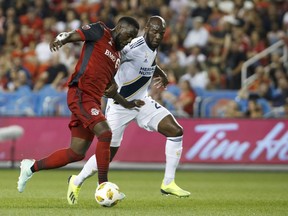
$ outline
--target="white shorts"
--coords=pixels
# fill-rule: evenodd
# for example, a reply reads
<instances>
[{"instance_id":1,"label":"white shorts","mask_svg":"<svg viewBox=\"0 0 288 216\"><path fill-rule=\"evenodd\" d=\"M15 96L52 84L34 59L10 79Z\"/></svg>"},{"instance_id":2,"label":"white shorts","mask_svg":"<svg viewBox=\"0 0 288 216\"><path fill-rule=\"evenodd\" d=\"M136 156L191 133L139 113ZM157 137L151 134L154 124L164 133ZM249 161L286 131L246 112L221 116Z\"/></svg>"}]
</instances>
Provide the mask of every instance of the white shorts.
<instances>
[{"instance_id":1,"label":"white shorts","mask_svg":"<svg viewBox=\"0 0 288 216\"><path fill-rule=\"evenodd\" d=\"M166 116L171 114L166 108L162 106L150 97L146 96L148 97L141 99L146 103L140 108L127 109L118 104L115 104L113 100L109 99L107 104L106 111L106 117L112 131L112 140L110 146L115 147L119 147L121 143L123 136L124 131L127 126L130 122L134 120L137 122L138 126L148 131L158 131L158 125L161 120Z\"/></svg>"}]
</instances>

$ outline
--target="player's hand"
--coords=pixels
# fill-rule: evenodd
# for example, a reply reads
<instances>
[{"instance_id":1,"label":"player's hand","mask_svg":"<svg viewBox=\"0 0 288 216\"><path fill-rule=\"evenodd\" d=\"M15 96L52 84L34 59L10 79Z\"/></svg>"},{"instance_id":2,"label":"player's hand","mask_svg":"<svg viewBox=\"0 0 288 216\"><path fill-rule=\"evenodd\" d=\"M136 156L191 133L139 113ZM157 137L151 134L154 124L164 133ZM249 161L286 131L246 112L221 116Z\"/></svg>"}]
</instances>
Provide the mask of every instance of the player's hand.
<instances>
[{"instance_id":1,"label":"player's hand","mask_svg":"<svg viewBox=\"0 0 288 216\"><path fill-rule=\"evenodd\" d=\"M136 100L129 101L125 107L125 108L130 109L136 107L140 108L141 107L146 104L145 103L145 102L141 100L135 99Z\"/></svg>"},{"instance_id":2,"label":"player's hand","mask_svg":"<svg viewBox=\"0 0 288 216\"><path fill-rule=\"evenodd\" d=\"M115 98L113 97L117 94L118 86L115 82L111 84L107 86L107 87L104 93L105 97L110 98Z\"/></svg>"},{"instance_id":3,"label":"player's hand","mask_svg":"<svg viewBox=\"0 0 288 216\"><path fill-rule=\"evenodd\" d=\"M50 51L53 52L54 51L58 51L59 49L60 48L61 48L63 44L62 43L62 42L56 39L55 41L54 39L54 41L50 43Z\"/></svg>"},{"instance_id":4,"label":"player's hand","mask_svg":"<svg viewBox=\"0 0 288 216\"><path fill-rule=\"evenodd\" d=\"M51 52L59 50L59 48L61 48L65 43L64 41L68 39L66 38L69 38L71 34L72 33L65 32L61 32L61 33L57 35L55 39L50 44L50 50Z\"/></svg>"},{"instance_id":5,"label":"player's hand","mask_svg":"<svg viewBox=\"0 0 288 216\"><path fill-rule=\"evenodd\" d=\"M160 87L166 88L169 82L167 78L168 77L159 76L154 78L153 77L154 85L156 88L162 88Z\"/></svg>"}]
</instances>

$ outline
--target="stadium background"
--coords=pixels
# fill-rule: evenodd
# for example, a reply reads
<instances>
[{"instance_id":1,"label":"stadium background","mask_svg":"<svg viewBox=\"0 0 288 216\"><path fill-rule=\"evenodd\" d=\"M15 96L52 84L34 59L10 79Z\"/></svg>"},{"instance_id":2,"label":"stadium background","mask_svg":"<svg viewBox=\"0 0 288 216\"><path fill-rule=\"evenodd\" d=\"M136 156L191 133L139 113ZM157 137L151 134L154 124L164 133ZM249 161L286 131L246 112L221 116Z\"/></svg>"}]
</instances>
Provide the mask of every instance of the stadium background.
<instances>
[{"instance_id":1,"label":"stadium background","mask_svg":"<svg viewBox=\"0 0 288 216\"><path fill-rule=\"evenodd\" d=\"M81 44L66 44L59 53L52 54L49 49L49 41L60 32L72 30L86 24L100 20L112 29L116 20L123 15L129 15L137 18L141 26L140 35L148 17L152 15L160 15L167 21L167 30L158 55L158 63L167 73L170 81L167 91L150 89L151 96L170 110L179 120L185 129L184 152L181 163L182 168L190 168L194 165L208 165L215 168L225 165L238 165L244 168L264 165L273 169L285 169L288 159L287 155L288 147L287 141L288 93L287 55L288 5L287 1L255 1L247 1L241 0L229 1L149 0L112 1L89 0L76 1L38 0L33 1L15 0L1 0L0 14L0 127L18 124L24 128L24 135L18 139L1 141L0 150L0 160L4 165L11 160L20 161L23 157L40 158L58 148L69 144L69 132L67 125L70 113L66 104L66 80L73 70L81 48ZM163 164L164 160L164 139L160 135L144 131L131 124L125 134L122 150L116 159L127 166L135 165L138 161L150 168L149 163ZM251 59L255 59L247 68L247 77L242 77L244 65ZM87 155L87 159L94 152L93 145ZM267 54L258 59L254 57L263 52ZM145 146L145 151L139 151L140 146Z\"/></svg>"}]
</instances>

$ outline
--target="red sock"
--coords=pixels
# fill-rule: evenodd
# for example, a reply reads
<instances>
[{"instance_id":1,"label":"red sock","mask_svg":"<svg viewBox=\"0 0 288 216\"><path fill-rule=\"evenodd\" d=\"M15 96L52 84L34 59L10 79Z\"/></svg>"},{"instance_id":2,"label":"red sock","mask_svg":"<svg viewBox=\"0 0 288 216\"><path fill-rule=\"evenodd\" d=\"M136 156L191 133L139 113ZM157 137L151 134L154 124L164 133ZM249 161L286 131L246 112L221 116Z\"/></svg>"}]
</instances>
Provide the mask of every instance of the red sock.
<instances>
[{"instance_id":1,"label":"red sock","mask_svg":"<svg viewBox=\"0 0 288 216\"><path fill-rule=\"evenodd\" d=\"M96 155L98 171L98 177L99 185L100 183L108 181L108 174L110 158L110 144L112 136L112 135L111 131L109 131L102 133L98 138L98 142L97 142L95 155Z\"/></svg>"},{"instance_id":2,"label":"red sock","mask_svg":"<svg viewBox=\"0 0 288 216\"><path fill-rule=\"evenodd\" d=\"M33 171L31 172L36 172L40 170L44 170L62 167L68 164L69 163L79 161L81 160L86 156L77 154L70 148L66 149L62 149L57 151L53 153L47 157L42 159L35 162L31 169Z\"/></svg>"}]
</instances>

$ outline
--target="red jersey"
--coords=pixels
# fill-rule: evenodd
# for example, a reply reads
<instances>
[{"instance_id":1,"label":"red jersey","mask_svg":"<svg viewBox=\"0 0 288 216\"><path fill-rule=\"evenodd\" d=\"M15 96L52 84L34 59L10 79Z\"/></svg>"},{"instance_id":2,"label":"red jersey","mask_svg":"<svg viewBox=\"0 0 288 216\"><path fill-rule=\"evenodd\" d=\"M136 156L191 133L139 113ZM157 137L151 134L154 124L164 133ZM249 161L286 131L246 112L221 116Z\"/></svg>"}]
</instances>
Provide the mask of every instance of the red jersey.
<instances>
[{"instance_id":1,"label":"red jersey","mask_svg":"<svg viewBox=\"0 0 288 216\"><path fill-rule=\"evenodd\" d=\"M72 75L69 81L69 86L77 86L85 93L89 95L99 103L103 95L107 85L111 82L119 66L120 62L120 52L117 51L114 41L112 37L111 30L107 27L102 22L98 22L92 24L86 25L76 30L81 36L81 37L85 42L82 49L80 57L75 68L75 71Z\"/></svg>"}]
</instances>

